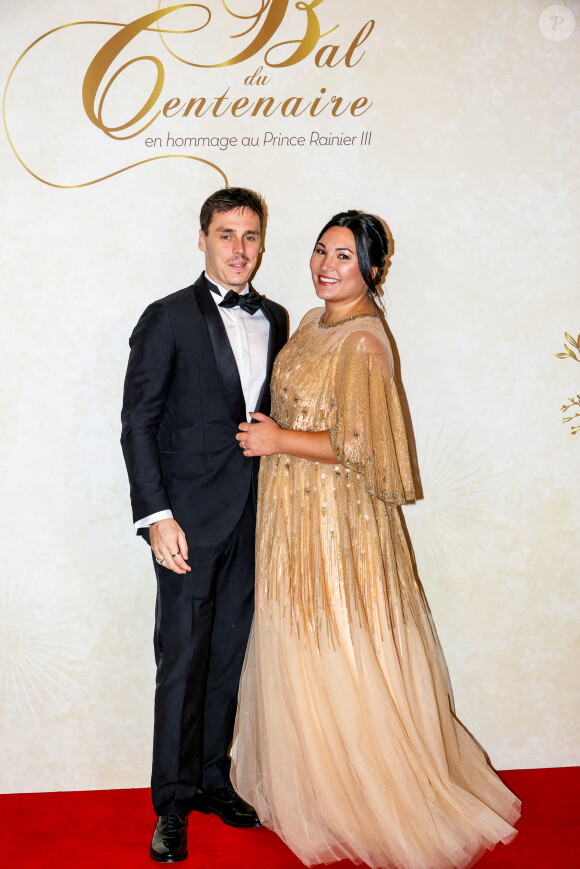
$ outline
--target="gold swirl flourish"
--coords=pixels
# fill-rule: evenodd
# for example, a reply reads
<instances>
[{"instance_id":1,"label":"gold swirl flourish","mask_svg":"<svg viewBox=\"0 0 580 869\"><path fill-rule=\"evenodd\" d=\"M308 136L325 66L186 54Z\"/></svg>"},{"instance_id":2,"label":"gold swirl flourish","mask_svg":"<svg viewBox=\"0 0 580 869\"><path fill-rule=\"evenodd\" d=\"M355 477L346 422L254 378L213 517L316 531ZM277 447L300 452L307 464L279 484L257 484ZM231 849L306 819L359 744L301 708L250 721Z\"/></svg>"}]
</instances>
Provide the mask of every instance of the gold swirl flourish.
<instances>
[{"instance_id":1,"label":"gold swirl flourish","mask_svg":"<svg viewBox=\"0 0 580 869\"><path fill-rule=\"evenodd\" d=\"M48 186L60 189L75 189L90 186L113 177L141 165L158 160L169 159L184 159L191 160L205 164L214 169L222 176L225 187L229 186L227 177L222 169L216 164L203 158L191 155L160 155L136 162L98 178L78 184L58 184L41 177L26 164L18 152L12 140L8 127L6 108L8 89L15 72L23 59L36 45L49 36L65 28L83 25L104 25L118 27L125 27L122 23L106 21L89 20L83 21L71 22L54 28L43 34L31 43L20 55L11 70L4 89L2 106L3 124L8 142L16 158L25 170L35 179ZM156 33L160 32L158 27L152 28L146 27L145 30ZM197 28L190 31L179 31L183 33L194 32ZM176 31L167 30L162 32L172 33Z\"/></svg>"},{"instance_id":2,"label":"gold swirl flourish","mask_svg":"<svg viewBox=\"0 0 580 869\"><path fill-rule=\"evenodd\" d=\"M226 0L222 0L222 5L231 16L243 20L249 20L253 19L254 23L246 30L238 34L234 34L232 38L237 38L245 35L250 32L257 25L262 14L270 4L271 0L260 0L261 6L257 12L244 15L233 11L227 5Z\"/></svg>"},{"instance_id":3,"label":"gold swirl flourish","mask_svg":"<svg viewBox=\"0 0 580 869\"><path fill-rule=\"evenodd\" d=\"M265 13L264 21L254 38L243 50L228 60L212 64L202 64L189 60L172 50L162 34L171 31L159 30L160 39L167 52L181 62L196 68L216 68L232 66L249 59L266 46L280 27L286 15L290 0L259 0L260 6L255 12L243 15L232 11L227 4L226 0L222 0L222 5L229 14L236 19L253 20L253 24L240 33L230 35L232 40L250 33L260 22ZM306 31L303 38L282 42L270 47L264 55L267 65L279 68L293 65L307 57L313 50L321 39L337 29L339 24L324 33L320 33L320 26L314 8L320 5L325 0L312 0L309 4L302 2L295 3L296 9L306 12L307 18ZM274 49L295 43L297 47L291 56L284 61L277 63L270 63L266 56ZM211 11L202 4L188 4L205 10L209 16L205 24L200 29L207 25L211 19ZM157 10L161 11L163 0L158 0Z\"/></svg>"},{"instance_id":4,"label":"gold swirl flourish","mask_svg":"<svg viewBox=\"0 0 580 869\"><path fill-rule=\"evenodd\" d=\"M189 60L172 50L163 36L166 31L159 29L160 39L164 47L174 58L187 65L198 68L216 68L234 65L248 59L265 46L280 26L285 16L290 0L277 0L272 6L269 1L260 0L260 8L254 13L243 17L247 19L254 19L254 23L245 31L230 38L234 38L247 34L258 24L264 12L268 12L262 26L253 40L246 48L229 60L212 64L199 64ZM201 4L194 4L206 10L209 16L206 25L211 19L211 11ZM233 14L223 0L224 7L229 14L237 18L242 16ZM162 7L163 0L158 0L158 12ZM324 0L313 0L317 4Z\"/></svg>"}]
</instances>

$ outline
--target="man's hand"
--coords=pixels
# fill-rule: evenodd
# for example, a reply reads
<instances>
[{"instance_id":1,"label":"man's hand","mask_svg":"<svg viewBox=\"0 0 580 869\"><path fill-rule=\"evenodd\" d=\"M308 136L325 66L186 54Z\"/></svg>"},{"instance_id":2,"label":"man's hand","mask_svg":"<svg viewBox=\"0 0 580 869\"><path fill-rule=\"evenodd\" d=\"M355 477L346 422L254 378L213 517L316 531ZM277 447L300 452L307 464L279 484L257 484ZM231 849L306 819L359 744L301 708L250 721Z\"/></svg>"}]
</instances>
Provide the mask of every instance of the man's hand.
<instances>
[{"instance_id":1,"label":"man's hand","mask_svg":"<svg viewBox=\"0 0 580 869\"><path fill-rule=\"evenodd\" d=\"M161 520L150 525L150 542L153 553L157 560L162 562L162 566L179 574L184 574L192 569L186 562L188 557L188 548L184 532L176 521L172 518Z\"/></svg>"},{"instance_id":2,"label":"man's hand","mask_svg":"<svg viewBox=\"0 0 580 869\"><path fill-rule=\"evenodd\" d=\"M239 425L239 432L236 437L246 457L250 457L271 455L280 451L280 435L282 430L274 420L264 414L254 412L250 414L255 422L251 423L244 422Z\"/></svg>"}]
</instances>

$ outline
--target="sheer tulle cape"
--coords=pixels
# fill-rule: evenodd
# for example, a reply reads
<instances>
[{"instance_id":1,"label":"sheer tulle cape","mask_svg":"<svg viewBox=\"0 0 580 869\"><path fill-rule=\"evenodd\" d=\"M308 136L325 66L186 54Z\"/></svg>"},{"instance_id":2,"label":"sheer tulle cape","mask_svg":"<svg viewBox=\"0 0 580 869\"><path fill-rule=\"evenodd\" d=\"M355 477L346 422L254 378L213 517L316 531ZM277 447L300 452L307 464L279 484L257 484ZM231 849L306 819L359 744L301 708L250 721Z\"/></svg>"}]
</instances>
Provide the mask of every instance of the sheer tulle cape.
<instances>
[{"instance_id":1,"label":"sheer tulle cape","mask_svg":"<svg viewBox=\"0 0 580 869\"><path fill-rule=\"evenodd\" d=\"M263 823L275 830L306 865L348 859L375 867L406 869L453 869L469 865L484 850L514 837L520 804L491 768L483 751L455 717L445 664L422 590L416 579L397 505L414 497L404 429L392 374L390 349L380 321L367 316L328 330L319 326L320 309L307 316L276 362L273 383L273 415L282 426L307 430L329 430L338 465L325 465L285 456L269 456L261 466L257 546L256 614L242 675L233 750L232 780L237 791L256 808Z\"/></svg>"}]
</instances>

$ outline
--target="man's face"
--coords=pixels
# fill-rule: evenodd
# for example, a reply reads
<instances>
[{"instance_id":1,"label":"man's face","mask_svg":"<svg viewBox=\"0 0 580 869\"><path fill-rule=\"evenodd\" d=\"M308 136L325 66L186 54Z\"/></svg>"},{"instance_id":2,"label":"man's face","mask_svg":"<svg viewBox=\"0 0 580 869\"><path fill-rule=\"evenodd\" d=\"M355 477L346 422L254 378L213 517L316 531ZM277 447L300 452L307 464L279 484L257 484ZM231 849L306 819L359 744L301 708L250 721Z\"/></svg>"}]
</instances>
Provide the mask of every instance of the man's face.
<instances>
[{"instance_id":1,"label":"man's face","mask_svg":"<svg viewBox=\"0 0 580 869\"><path fill-rule=\"evenodd\" d=\"M243 290L255 269L257 260L261 250L261 235L260 220L257 214L248 207L230 211L214 213L206 236L200 228L198 246L205 254L205 268L208 278L228 290L239 292Z\"/></svg>"}]
</instances>

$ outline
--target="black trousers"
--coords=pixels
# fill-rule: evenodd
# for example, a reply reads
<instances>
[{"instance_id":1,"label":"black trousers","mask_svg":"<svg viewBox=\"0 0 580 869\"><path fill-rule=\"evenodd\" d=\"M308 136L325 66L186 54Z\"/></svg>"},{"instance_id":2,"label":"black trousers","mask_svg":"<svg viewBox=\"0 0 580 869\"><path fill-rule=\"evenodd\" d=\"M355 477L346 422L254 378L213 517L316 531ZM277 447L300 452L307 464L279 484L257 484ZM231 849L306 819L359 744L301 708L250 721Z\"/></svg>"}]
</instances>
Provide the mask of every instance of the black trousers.
<instances>
[{"instance_id":1,"label":"black trousers","mask_svg":"<svg viewBox=\"0 0 580 869\"><path fill-rule=\"evenodd\" d=\"M187 812L197 791L222 787L229 782L230 761L227 756L233 733L240 675L254 611L254 551L256 518L254 495L252 486L242 516L229 537L217 546L189 547L189 564L193 570L185 575L178 575L154 563L157 580L157 595L154 646L157 667L151 790L154 809L158 815Z\"/></svg>"}]
</instances>

